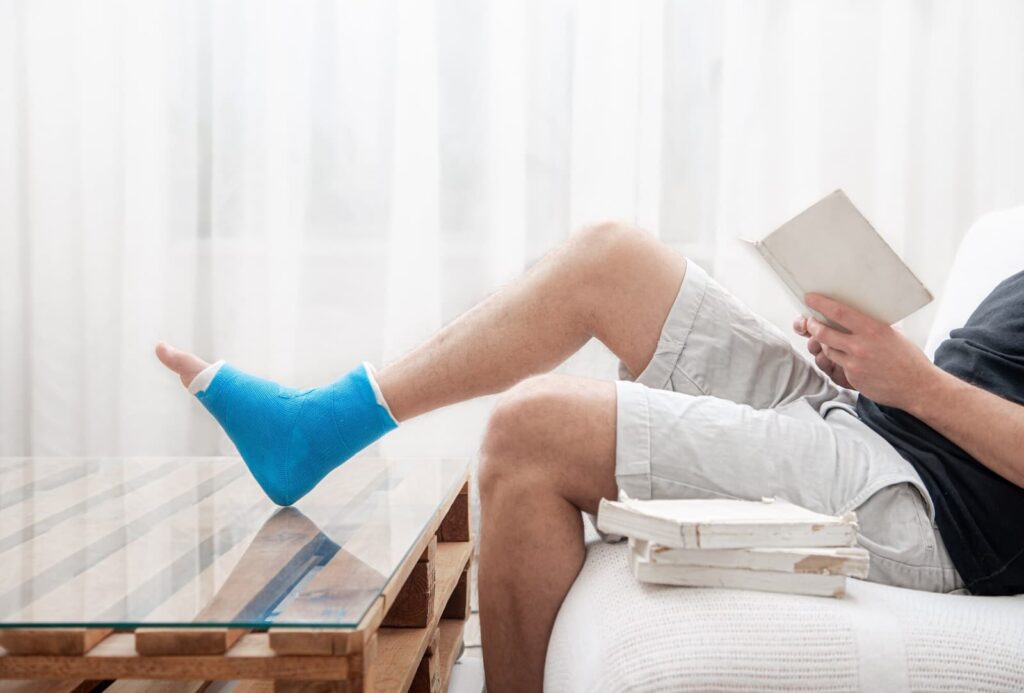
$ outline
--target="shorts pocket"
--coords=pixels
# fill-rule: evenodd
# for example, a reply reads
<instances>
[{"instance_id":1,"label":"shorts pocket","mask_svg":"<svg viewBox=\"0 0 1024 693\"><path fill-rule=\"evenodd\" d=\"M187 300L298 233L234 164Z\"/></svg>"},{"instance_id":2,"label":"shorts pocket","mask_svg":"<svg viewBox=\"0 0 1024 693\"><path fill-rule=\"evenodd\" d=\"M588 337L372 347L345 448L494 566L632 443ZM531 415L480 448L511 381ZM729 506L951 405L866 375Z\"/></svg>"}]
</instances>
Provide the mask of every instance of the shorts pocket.
<instances>
[{"instance_id":1,"label":"shorts pocket","mask_svg":"<svg viewBox=\"0 0 1024 693\"><path fill-rule=\"evenodd\" d=\"M898 483L879 490L856 509L858 520L858 542L874 556L896 564L914 567L938 567L936 558L935 533L929 520L926 505L919 491L911 483Z\"/></svg>"}]
</instances>

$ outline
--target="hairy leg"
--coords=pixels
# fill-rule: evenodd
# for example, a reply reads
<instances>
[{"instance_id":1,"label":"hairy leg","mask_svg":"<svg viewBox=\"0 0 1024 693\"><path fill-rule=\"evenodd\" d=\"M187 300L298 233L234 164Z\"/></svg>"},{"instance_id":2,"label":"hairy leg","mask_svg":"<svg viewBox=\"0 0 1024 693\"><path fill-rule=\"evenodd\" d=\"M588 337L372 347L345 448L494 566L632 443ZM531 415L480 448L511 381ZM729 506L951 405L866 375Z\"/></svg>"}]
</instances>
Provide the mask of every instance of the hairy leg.
<instances>
[{"instance_id":1,"label":"hairy leg","mask_svg":"<svg viewBox=\"0 0 1024 693\"><path fill-rule=\"evenodd\" d=\"M685 259L642 231L624 224L608 223L581 230L531 268L522 278L496 293L445 327L433 338L378 373L377 380L394 416L401 421L452 403L505 390L526 377L553 369L594 336L611 349L635 375L640 373L652 358L662 326L685 274Z\"/></svg>"},{"instance_id":2,"label":"hairy leg","mask_svg":"<svg viewBox=\"0 0 1024 693\"><path fill-rule=\"evenodd\" d=\"M522 382L498 401L483 444L479 476L481 500L479 587L483 653L488 691L541 691L548 642L558 609L582 566L585 555L581 510L595 513L601 497L615 498L616 395L614 383L548 374Z\"/></svg>"}]
</instances>

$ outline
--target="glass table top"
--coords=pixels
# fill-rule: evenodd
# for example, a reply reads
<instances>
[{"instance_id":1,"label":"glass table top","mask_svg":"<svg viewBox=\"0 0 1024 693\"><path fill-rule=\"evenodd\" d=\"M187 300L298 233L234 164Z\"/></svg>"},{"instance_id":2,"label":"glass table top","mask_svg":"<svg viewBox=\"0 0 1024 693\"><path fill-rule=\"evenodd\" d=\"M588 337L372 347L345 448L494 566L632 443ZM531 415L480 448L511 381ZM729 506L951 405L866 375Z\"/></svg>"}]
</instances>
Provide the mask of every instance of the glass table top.
<instances>
[{"instance_id":1,"label":"glass table top","mask_svg":"<svg viewBox=\"0 0 1024 693\"><path fill-rule=\"evenodd\" d=\"M257 628L270 626L349 627L357 624L446 500L464 480L466 461L357 457L344 464L292 508L278 508L266 497L238 458L51 459L0 458L0 627L174 627L227 626Z\"/></svg>"}]
</instances>

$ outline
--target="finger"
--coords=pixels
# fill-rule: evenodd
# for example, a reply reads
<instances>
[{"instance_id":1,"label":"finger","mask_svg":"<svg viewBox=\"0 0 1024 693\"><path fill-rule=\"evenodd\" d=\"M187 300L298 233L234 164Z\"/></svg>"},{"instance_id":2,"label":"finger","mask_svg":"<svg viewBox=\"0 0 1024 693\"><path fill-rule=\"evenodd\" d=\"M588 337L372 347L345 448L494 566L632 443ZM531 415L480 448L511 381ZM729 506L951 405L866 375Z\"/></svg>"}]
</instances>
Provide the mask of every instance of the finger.
<instances>
[{"instance_id":1,"label":"finger","mask_svg":"<svg viewBox=\"0 0 1024 693\"><path fill-rule=\"evenodd\" d=\"M816 365L824 372L831 377L834 367L834 363L823 353L819 353L815 358Z\"/></svg>"},{"instance_id":2,"label":"finger","mask_svg":"<svg viewBox=\"0 0 1024 693\"><path fill-rule=\"evenodd\" d=\"M849 359L849 355L845 352L841 350L823 345L823 353L829 360L833 362L834 366L845 371L845 367Z\"/></svg>"},{"instance_id":3,"label":"finger","mask_svg":"<svg viewBox=\"0 0 1024 693\"><path fill-rule=\"evenodd\" d=\"M808 340L807 345L807 349L812 355L816 355L820 353L822 349L821 343L817 339L812 337Z\"/></svg>"},{"instance_id":4,"label":"finger","mask_svg":"<svg viewBox=\"0 0 1024 693\"><path fill-rule=\"evenodd\" d=\"M807 330L807 320L804 316L800 316L795 319L792 326L795 333L801 336L805 337L809 336L809 332Z\"/></svg>"},{"instance_id":5,"label":"finger","mask_svg":"<svg viewBox=\"0 0 1024 693\"><path fill-rule=\"evenodd\" d=\"M807 320L809 330L814 339L821 343L822 345L846 351L850 345L850 335L845 334L824 324L813 318Z\"/></svg>"},{"instance_id":6,"label":"finger","mask_svg":"<svg viewBox=\"0 0 1024 693\"><path fill-rule=\"evenodd\" d=\"M829 319L853 332L859 332L877 323L875 320L851 307L820 294L808 293L805 297L805 302L807 306L823 314Z\"/></svg>"}]
</instances>

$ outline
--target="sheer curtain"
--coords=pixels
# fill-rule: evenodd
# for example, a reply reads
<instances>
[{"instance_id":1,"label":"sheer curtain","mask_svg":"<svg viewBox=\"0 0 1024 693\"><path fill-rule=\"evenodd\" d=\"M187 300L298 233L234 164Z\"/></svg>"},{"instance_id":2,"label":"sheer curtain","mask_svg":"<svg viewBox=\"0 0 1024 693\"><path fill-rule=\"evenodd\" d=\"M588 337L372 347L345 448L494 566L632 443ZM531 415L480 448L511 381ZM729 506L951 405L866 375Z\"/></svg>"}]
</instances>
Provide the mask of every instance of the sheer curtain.
<instances>
[{"instance_id":1,"label":"sheer curtain","mask_svg":"<svg viewBox=\"0 0 1024 693\"><path fill-rule=\"evenodd\" d=\"M151 353L160 338L296 385L323 383L360 360L387 362L517 274L581 223L612 217L636 221L697 260L774 321L788 322L790 307L736 249L735 236L761 234L830 190L842 186L937 293L961 233L982 212L1024 202L1024 4L1005 2L655 2L539 0L372 0L273 2L0 0L0 454L208 454L231 449ZM483 400L415 421L383 444L393 454L466 454L474 451L489 404ZM594 345L565 367L572 372L612 375L612 357ZM923 341L928 311L906 324Z\"/></svg>"}]
</instances>

